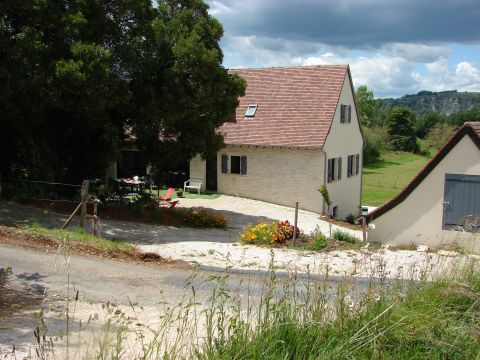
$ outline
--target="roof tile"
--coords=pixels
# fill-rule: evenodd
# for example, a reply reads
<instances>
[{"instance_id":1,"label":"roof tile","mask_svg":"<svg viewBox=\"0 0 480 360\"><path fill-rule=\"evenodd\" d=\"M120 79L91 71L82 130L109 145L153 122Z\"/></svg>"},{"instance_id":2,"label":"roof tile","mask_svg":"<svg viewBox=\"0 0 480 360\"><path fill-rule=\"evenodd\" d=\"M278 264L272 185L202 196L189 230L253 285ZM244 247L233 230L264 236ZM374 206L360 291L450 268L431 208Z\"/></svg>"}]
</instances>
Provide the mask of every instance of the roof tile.
<instances>
[{"instance_id":1,"label":"roof tile","mask_svg":"<svg viewBox=\"0 0 480 360\"><path fill-rule=\"evenodd\" d=\"M219 130L224 134L225 144L236 145L292 146L295 147L322 147L330 128L348 67L347 65L331 65L327 66L297 67L246 69L231 69L230 72L240 75L248 82L245 96L241 98L235 114L235 122L227 122ZM254 118L245 118L245 112L249 104L259 105Z\"/></svg>"}]
</instances>

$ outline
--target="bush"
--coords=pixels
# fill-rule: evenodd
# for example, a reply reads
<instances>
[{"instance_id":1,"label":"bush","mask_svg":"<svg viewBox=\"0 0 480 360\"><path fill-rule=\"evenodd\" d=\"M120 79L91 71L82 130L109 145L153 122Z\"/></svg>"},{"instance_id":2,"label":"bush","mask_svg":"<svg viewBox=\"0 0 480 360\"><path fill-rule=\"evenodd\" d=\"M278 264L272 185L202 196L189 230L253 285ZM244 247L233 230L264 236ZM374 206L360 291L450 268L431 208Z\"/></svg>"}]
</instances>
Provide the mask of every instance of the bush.
<instances>
[{"instance_id":1,"label":"bush","mask_svg":"<svg viewBox=\"0 0 480 360\"><path fill-rule=\"evenodd\" d=\"M328 244L328 240L326 236L325 235L320 233L321 234L318 234L314 237L312 242L309 244L308 248L309 250L318 251L326 248Z\"/></svg>"},{"instance_id":2,"label":"bush","mask_svg":"<svg viewBox=\"0 0 480 360\"><path fill-rule=\"evenodd\" d=\"M381 158L381 154L387 150L389 143L389 138L388 133L386 129L382 127L368 128L370 127L361 127L364 134L365 142L365 146L363 150L363 163L364 165L373 163L377 161Z\"/></svg>"},{"instance_id":3,"label":"bush","mask_svg":"<svg viewBox=\"0 0 480 360\"><path fill-rule=\"evenodd\" d=\"M348 243L353 244L357 243L359 240L355 237L344 231L340 230L335 230L332 235L333 239L335 239L335 240Z\"/></svg>"},{"instance_id":4,"label":"bush","mask_svg":"<svg viewBox=\"0 0 480 360\"><path fill-rule=\"evenodd\" d=\"M254 226L248 226L246 231L241 236L241 240L246 243L266 245L271 245L282 244L289 240L293 239L293 235L295 227L287 221L275 222L261 222ZM297 227L297 235L301 233Z\"/></svg>"},{"instance_id":5,"label":"bush","mask_svg":"<svg viewBox=\"0 0 480 360\"><path fill-rule=\"evenodd\" d=\"M204 210L194 211L187 212L184 216L184 221L186 225L199 228L226 228L228 224L227 220L224 216L220 215L212 214Z\"/></svg>"},{"instance_id":6,"label":"bush","mask_svg":"<svg viewBox=\"0 0 480 360\"><path fill-rule=\"evenodd\" d=\"M355 224L355 218L356 218L354 214L349 214L345 219L345 221L352 225Z\"/></svg>"}]
</instances>

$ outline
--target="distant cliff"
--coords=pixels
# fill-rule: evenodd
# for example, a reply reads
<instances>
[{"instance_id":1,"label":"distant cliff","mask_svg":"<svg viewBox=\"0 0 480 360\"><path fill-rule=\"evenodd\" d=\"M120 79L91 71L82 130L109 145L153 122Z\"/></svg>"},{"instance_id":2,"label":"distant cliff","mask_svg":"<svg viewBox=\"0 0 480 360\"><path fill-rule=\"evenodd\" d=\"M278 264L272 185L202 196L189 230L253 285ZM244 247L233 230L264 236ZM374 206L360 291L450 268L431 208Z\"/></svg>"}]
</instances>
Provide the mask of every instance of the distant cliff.
<instances>
[{"instance_id":1,"label":"distant cliff","mask_svg":"<svg viewBox=\"0 0 480 360\"><path fill-rule=\"evenodd\" d=\"M448 115L456 112L469 110L474 107L479 108L480 110L480 92L457 92L455 89L450 91L435 92L427 91L421 91L415 95L406 95L400 98L395 99L389 98L375 100L379 103L380 107L390 108L395 107L406 107L416 111L417 118L431 111Z\"/></svg>"}]
</instances>

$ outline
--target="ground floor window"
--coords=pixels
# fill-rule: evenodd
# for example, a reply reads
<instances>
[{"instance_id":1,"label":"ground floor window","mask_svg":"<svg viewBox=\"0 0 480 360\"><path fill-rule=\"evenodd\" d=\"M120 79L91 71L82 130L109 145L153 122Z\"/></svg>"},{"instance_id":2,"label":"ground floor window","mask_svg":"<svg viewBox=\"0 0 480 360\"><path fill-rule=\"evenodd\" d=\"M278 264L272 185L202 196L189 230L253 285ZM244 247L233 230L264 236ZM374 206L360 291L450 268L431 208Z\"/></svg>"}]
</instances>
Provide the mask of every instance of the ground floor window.
<instances>
[{"instance_id":1,"label":"ground floor window","mask_svg":"<svg viewBox=\"0 0 480 360\"><path fill-rule=\"evenodd\" d=\"M342 174L342 159L343 158L340 157L336 158L332 158L328 159L327 166L327 182L330 182L329 183L334 181L341 180Z\"/></svg>"},{"instance_id":2,"label":"ground floor window","mask_svg":"<svg viewBox=\"0 0 480 360\"><path fill-rule=\"evenodd\" d=\"M231 174L239 174L246 175L247 173L247 157L245 156L239 156L233 155L229 157L228 155L222 155L222 173L226 174L229 173L229 168Z\"/></svg>"},{"instance_id":3,"label":"ground floor window","mask_svg":"<svg viewBox=\"0 0 480 360\"><path fill-rule=\"evenodd\" d=\"M360 170L360 157L359 153L354 155L349 155L347 159L347 177L352 177L350 176L358 175Z\"/></svg>"}]
</instances>

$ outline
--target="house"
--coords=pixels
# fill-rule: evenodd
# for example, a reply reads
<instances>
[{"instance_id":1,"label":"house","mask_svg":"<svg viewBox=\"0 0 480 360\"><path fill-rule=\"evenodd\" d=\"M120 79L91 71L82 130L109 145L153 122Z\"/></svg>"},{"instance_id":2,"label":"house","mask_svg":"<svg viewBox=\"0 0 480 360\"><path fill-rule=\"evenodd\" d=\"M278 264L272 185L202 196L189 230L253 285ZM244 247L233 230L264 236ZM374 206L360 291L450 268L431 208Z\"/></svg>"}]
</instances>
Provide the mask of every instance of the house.
<instances>
[{"instance_id":1,"label":"house","mask_svg":"<svg viewBox=\"0 0 480 360\"><path fill-rule=\"evenodd\" d=\"M372 225L368 235L369 241L401 245L420 244L435 248L447 244L456 243L463 246L474 245L480 250L480 239L473 236L472 232L480 231L480 122L467 123L454 134L447 143L427 164L400 194L368 215L367 219Z\"/></svg>"},{"instance_id":2,"label":"house","mask_svg":"<svg viewBox=\"0 0 480 360\"><path fill-rule=\"evenodd\" d=\"M361 199L363 138L357 114L349 65L330 66L288 67L230 70L245 79L247 83L246 94L241 98L234 116L219 129L224 136L226 146L214 158L205 160L198 156L190 161L190 177L203 180L204 189L293 207L298 200L300 208L320 213L330 213L339 218L358 213ZM318 190L322 185L326 185L333 205L327 209Z\"/></svg>"}]
</instances>

